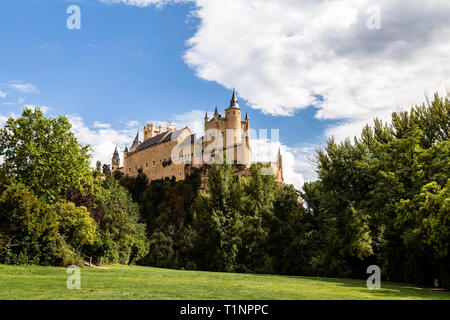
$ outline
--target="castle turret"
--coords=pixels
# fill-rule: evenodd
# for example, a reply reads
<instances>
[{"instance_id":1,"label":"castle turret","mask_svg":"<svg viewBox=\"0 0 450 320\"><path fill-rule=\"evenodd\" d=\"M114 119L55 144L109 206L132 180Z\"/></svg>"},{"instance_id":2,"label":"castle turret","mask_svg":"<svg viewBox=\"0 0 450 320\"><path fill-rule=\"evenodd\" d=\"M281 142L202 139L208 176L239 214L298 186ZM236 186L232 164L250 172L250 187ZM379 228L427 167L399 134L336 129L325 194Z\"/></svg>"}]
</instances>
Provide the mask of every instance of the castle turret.
<instances>
[{"instance_id":1,"label":"castle turret","mask_svg":"<svg viewBox=\"0 0 450 320\"><path fill-rule=\"evenodd\" d=\"M139 129L137 133L137 134L130 149L130 152L134 152L139 144Z\"/></svg>"},{"instance_id":2,"label":"castle turret","mask_svg":"<svg viewBox=\"0 0 450 320\"><path fill-rule=\"evenodd\" d=\"M204 127L205 129L209 120L208 115L207 109L205 114L204 121Z\"/></svg>"},{"instance_id":3,"label":"castle turret","mask_svg":"<svg viewBox=\"0 0 450 320\"><path fill-rule=\"evenodd\" d=\"M154 129L155 129L153 124L148 124L144 126L144 141L145 141L150 138L154 136Z\"/></svg>"},{"instance_id":4,"label":"castle turret","mask_svg":"<svg viewBox=\"0 0 450 320\"><path fill-rule=\"evenodd\" d=\"M216 104L214 115L214 120L217 122L219 119L219 114L218 109Z\"/></svg>"},{"instance_id":5,"label":"castle turret","mask_svg":"<svg viewBox=\"0 0 450 320\"><path fill-rule=\"evenodd\" d=\"M118 151L116 146L115 150L113 154L112 161L112 165L111 167L113 172L119 169L120 163L120 159Z\"/></svg>"},{"instance_id":6,"label":"castle turret","mask_svg":"<svg viewBox=\"0 0 450 320\"><path fill-rule=\"evenodd\" d=\"M244 127L243 130L245 133L245 141L247 145L248 147L250 143L250 139L249 135L250 133L249 131L250 127L248 113L246 112L244 123Z\"/></svg>"},{"instance_id":7,"label":"castle turret","mask_svg":"<svg viewBox=\"0 0 450 320\"><path fill-rule=\"evenodd\" d=\"M283 182L283 164L281 152L281 150L279 147L277 158L277 165L278 169L277 176L277 181L279 181Z\"/></svg>"}]
</instances>

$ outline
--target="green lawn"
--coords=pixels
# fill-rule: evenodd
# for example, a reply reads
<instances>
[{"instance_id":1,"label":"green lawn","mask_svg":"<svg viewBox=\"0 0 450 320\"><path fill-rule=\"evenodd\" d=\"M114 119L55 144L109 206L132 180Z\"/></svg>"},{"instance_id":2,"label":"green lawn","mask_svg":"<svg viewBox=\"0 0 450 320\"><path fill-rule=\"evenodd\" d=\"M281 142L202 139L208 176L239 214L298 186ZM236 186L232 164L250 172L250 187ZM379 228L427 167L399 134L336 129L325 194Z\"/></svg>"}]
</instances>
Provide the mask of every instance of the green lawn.
<instances>
[{"instance_id":1,"label":"green lawn","mask_svg":"<svg viewBox=\"0 0 450 320\"><path fill-rule=\"evenodd\" d=\"M66 286L66 281L69 276L65 268L29 266L12 266L0 265L0 299L145 299L149 300L168 299L257 299L390 299L450 299L450 291L441 291L423 290L410 285L382 282L382 289L376 290L370 290L365 287L365 281L359 280L285 276L220 273L172 270L146 267L113 265L105 269L97 269L88 267L81 269L81 290L69 290Z\"/></svg>"}]
</instances>

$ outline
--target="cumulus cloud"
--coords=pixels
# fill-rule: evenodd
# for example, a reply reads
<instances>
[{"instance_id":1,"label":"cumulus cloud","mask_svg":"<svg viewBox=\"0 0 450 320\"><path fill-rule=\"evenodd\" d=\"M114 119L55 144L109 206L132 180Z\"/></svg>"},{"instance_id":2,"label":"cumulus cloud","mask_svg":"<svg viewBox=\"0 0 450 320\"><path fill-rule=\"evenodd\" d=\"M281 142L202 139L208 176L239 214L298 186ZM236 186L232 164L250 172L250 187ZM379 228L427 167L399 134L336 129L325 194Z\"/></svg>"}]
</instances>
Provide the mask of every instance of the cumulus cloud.
<instances>
[{"instance_id":1,"label":"cumulus cloud","mask_svg":"<svg viewBox=\"0 0 450 320\"><path fill-rule=\"evenodd\" d=\"M8 86L9 88L20 92L28 94L37 93L39 92L38 88L34 85L30 83L12 82L8 84Z\"/></svg>"},{"instance_id":2,"label":"cumulus cloud","mask_svg":"<svg viewBox=\"0 0 450 320\"><path fill-rule=\"evenodd\" d=\"M6 98L7 94L4 92L0 90L0 98Z\"/></svg>"},{"instance_id":3,"label":"cumulus cloud","mask_svg":"<svg viewBox=\"0 0 450 320\"><path fill-rule=\"evenodd\" d=\"M174 125L179 129L183 127L188 126L192 133L198 134L196 135L200 137L204 134L204 117L206 111L202 110L193 110L182 114L173 116L175 121Z\"/></svg>"},{"instance_id":4,"label":"cumulus cloud","mask_svg":"<svg viewBox=\"0 0 450 320\"><path fill-rule=\"evenodd\" d=\"M93 127L95 128L99 128L106 129L111 127L112 126L108 123L101 123L97 121L95 121Z\"/></svg>"},{"instance_id":5,"label":"cumulus cloud","mask_svg":"<svg viewBox=\"0 0 450 320\"><path fill-rule=\"evenodd\" d=\"M184 57L186 62L201 78L216 82L228 88L235 86L240 89L240 96L246 99L252 107L272 115L290 116L297 110L313 105L318 109L316 116L320 119L346 119L343 124L328 130L328 134L352 135L360 129L359 124L369 121L375 116L389 114L397 105L408 106L421 103L424 99L424 93L443 89L448 83L448 75L450 71L450 43L444 40L450 37L450 2L443 0L421 1L391 0L331 0L315 1L281 0L277 1L265 0L197 0L196 14L201 21L196 34L187 42L189 47ZM380 8L381 30L369 30L367 22L373 12L368 10L374 3Z\"/></svg>"},{"instance_id":6,"label":"cumulus cloud","mask_svg":"<svg viewBox=\"0 0 450 320\"><path fill-rule=\"evenodd\" d=\"M446 41L450 35L450 2L446 0L414 1L406 0L323 0L319 1L305 0L191 0L196 6L193 13L201 21L193 38L187 40L188 48L184 56L185 62L203 79L216 82L228 88L237 87L241 98L246 99L250 106L267 114L279 116L291 116L298 110L313 106L317 109L316 118L321 119L341 119L340 123L327 129L324 134L328 137L333 136L339 140L358 134L365 123L370 123L375 116L388 120L391 112L400 106L406 108L412 105L421 104L426 94L431 94L435 91L445 92L445 88L449 86L450 60L450 42ZM162 5L172 2L189 2L165 0L100 0L109 3L120 3L139 6ZM307 151L293 148L292 153L298 164L293 164L295 174L306 161L304 155ZM374 8L380 11L380 29L368 28L368 22L375 12ZM202 120L195 120L192 127L199 127ZM313 169L304 174L313 176ZM308 159L314 151L309 150Z\"/></svg>"}]
</instances>

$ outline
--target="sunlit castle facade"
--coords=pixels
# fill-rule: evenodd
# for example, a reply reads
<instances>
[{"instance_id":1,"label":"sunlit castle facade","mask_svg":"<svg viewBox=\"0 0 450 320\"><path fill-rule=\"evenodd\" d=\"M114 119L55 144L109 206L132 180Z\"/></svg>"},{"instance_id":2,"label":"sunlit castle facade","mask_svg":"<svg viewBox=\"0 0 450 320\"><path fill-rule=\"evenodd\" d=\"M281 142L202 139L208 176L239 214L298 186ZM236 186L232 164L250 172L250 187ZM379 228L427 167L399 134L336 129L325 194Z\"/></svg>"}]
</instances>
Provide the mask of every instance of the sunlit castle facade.
<instances>
[{"instance_id":1,"label":"sunlit castle facade","mask_svg":"<svg viewBox=\"0 0 450 320\"><path fill-rule=\"evenodd\" d=\"M204 119L204 136L198 137L187 127L180 129L173 129L168 126L164 129L160 126L156 127L152 124L144 125L144 142L139 141L139 130L130 148L126 147L124 151L123 166L120 168L120 156L116 147L112 160L112 172L119 171L126 175L135 176L140 172L144 173L149 180L161 179L174 177L178 180L183 180L192 172L192 168L201 168L205 175L210 164L214 163L220 163L224 158L231 163L236 174L241 175L248 175L251 162L250 139L250 120L247 113L243 121L236 93L234 89L229 107L225 109L224 114L220 114L216 108L211 120L206 112ZM283 183L282 162L282 157L279 151L276 163L269 163L278 183Z\"/></svg>"}]
</instances>

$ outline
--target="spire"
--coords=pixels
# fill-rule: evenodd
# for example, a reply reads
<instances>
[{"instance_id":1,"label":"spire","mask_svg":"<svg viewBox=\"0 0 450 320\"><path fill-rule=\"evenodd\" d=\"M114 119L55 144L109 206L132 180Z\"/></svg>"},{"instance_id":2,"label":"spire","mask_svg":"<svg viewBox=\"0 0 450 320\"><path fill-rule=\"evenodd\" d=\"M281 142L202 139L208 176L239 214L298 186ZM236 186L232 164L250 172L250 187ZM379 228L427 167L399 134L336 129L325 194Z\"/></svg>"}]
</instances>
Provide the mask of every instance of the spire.
<instances>
[{"instance_id":1,"label":"spire","mask_svg":"<svg viewBox=\"0 0 450 320\"><path fill-rule=\"evenodd\" d=\"M248 117L248 113L246 111L245 120L246 120L250 119Z\"/></svg>"},{"instance_id":2,"label":"spire","mask_svg":"<svg viewBox=\"0 0 450 320\"><path fill-rule=\"evenodd\" d=\"M124 151L124 152L128 153L129 151L127 145Z\"/></svg>"},{"instance_id":3,"label":"spire","mask_svg":"<svg viewBox=\"0 0 450 320\"><path fill-rule=\"evenodd\" d=\"M116 144L115 150L113 154L113 159L119 159L119 154L117 149L117 145Z\"/></svg>"},{"instance_id":4,"label":"spire","mask_svg":"<svg viewBox=\"0 0 450 320\"><path fill-rule=\"evenodd\" d=\"M205 119L208 119L208 113L206 109Z\"/></svg>"},{"instance_id":5,"label":"spire","mask_svg":"<svg viewBox=\"0 0 450 320\"><path fill-rule=\"evenodd\" d=\"M132 149L134 147L137 147L139 144L139 129L132 145Z\"/></svg>"},{"instance_id":6,"label":"spire","mask_svg":"<svg viewBox=\"0 0 450 320\"><path fill-rule=\"evenodd\" d=\"M239 108L239 107L236 91L234 87L233 91L232 100L231 98L230 104L230 108L234 107L235 108Z\"/></svg>"},{"instance_id":7,"label":"spire","mask_svg":"<svg viewBox=\"0 0 450 320\"><path fill-rule=\"evenodd\" d=\"M216 104L214 116L215 115L219 114L218 113L218 109Z\"/></svg>"}]
</instances>

